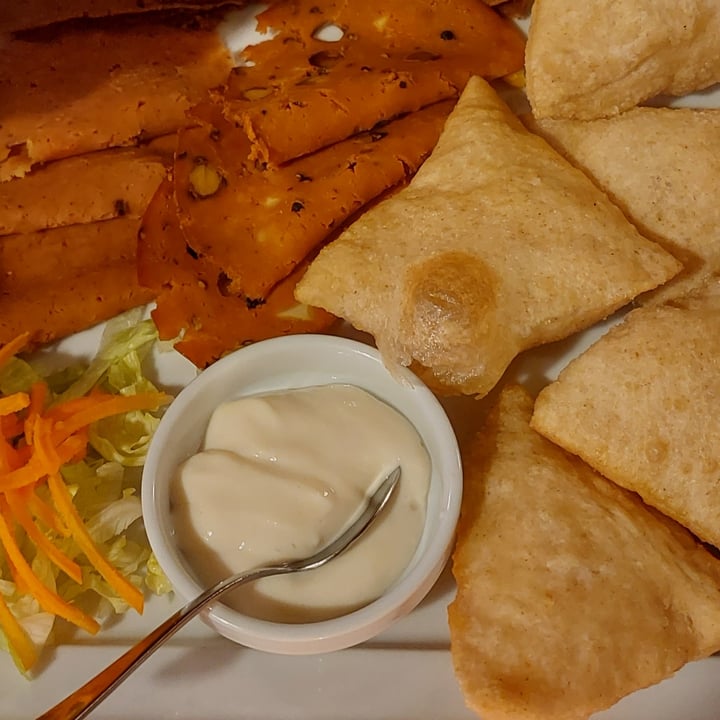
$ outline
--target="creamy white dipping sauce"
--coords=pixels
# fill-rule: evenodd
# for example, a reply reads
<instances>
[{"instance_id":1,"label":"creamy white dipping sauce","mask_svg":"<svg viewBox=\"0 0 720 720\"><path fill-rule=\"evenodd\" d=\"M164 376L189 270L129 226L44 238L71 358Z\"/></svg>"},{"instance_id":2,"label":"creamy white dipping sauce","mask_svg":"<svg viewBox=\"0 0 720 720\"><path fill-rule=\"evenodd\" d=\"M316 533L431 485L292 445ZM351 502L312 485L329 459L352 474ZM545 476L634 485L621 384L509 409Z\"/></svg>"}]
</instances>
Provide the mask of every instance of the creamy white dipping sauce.
<instances>
[{"instance_id":1,"label":"creamy white dipping sauce","mask_svg":"<svg viewBox=\"0 0 720 720\"><path fill-rule=\"evenodd\" d=\"M241 398L224 403L213 412L202 449L180 466L171 488L171 512L178 545L201 582L208 586L234 573L273 562L309 556L333 540L356 515L364 500L387 474L399 464L403 470L399 484L383 514L355 545L325 566L308 572L263 579L233 592L224 603L254 617L279 622L306 622L333 618L366 605L378 597L402 574L413 556L423 530L431 468L429 456L416 429L401 413L358 387L336 384Z\"/></svg>"}]
</instances>

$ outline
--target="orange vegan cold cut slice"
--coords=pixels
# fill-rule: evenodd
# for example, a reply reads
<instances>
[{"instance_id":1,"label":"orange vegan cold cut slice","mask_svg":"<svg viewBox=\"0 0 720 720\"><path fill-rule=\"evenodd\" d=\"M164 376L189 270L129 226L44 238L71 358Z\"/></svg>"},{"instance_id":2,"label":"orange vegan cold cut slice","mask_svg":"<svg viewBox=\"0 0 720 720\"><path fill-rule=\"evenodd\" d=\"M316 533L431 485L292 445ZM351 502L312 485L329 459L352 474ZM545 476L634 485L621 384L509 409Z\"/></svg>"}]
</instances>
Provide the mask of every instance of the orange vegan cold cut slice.
<instances>
[{"instance_id":1,"label":"orange vegan cold cut slice","mask_svg":"<svg viewBox=\"0 0 720 720\"><path fill-rule=\"evenodd\" d=\"M105 17L157 10L167 10L173 8L207 8L227 4L224 0L66 0L50 3L45 0L15 0L5 3L0 18L0 32L14 32L43 26L76 18ZM229 4L244 5L241 0Z\"/></svg>"},{"instance_id":2,"label":"orange vegan cold cut slice","mask_svg":"<svg viewBox=\"0 0 720 720\"><path fill-rule=\"evenodd\" d=\"M425 63L385 59L377 52L359 56L348 52L348 57L342 57L330 51L318 53L310 58L311 64L294 85L286 90L259 86L255 68L239 68L230 81L243 96L239 100L225 99L225 114L231 121L241 124L252 143L251 158L278 165L330 145L397 116L457 95L456 89L438 70ZM240 91L240 77L247 87ZM262 98L251 101L246 98Z\"/></svg>"},{"instance_id":3,"label":"orange vegan cold cut slice","mask_svg":"<svg viewBox=\"0 0 720 720\"><path fill-rule=\"evenodd\" d=\"M216 21L200 21L184 27L164 16L160 19L115 18L107 23L72 24L49 29L33 39L15 37L6 41L0 54L0 88L2 115L0 126L0 181L22 176L35 164L108 147L135 144L139 138L149 138L172 132L187 124L186 111L204 96L209 88L224 82L232 66L232 60L216 29Z\"/></svg>"},{"instance_id":4,"label":"orange vegan cold cut slice","mask_svg":"<svg viewBox=\"0 0 720 720\"><path fill-rule=\"evenodd\" d=\"M236 159L240 131L226 123L222 127L189 129L181 134L174 172L175 194L181 223L188 244L195 253L214 262L227 276L229 293L242 295L253 300L262 299L335 229L372 200L412 175L435 145L453 103L446 100L282 166L261 171L251 171Z\"/></svg>"},{"instance_id":5,"label":"orange vegan cold cut slice","mask_svg":"<svg viewBox=\"0 0 720 720\"><path fill-rule=\"evenodd\" d=\"M278 32L272 40L247 48L245 56L253 65L235 69L225 95L227 118L244 125L253 142L254 156L278 164L338 141L379 122L458 93L473 73L491 79L515 72L523 66L524 39L515 26L478 0L421 0L410 3L399 0L371 0L367 2L298 0L274 4L259 16L260 28ZM317 38L317 29L331 25L344 32L341 39L332 43Z\"/></svg>"},{"instance_id":6,"label":"orange vegan cold cut slice","mask_svg":"<svg viewBox=\"0 0 720 720\"><path fill-rule=\"evenodd\" d=\"M29 232L126 216L139 218L172 163L175 140L173 135L173 151L164 146L171 144L169 139L163 138L163 146L157 148L153 145L139 148L118 148L89 153L53 162L27 175L0 186L0 235Z\"/></svg>"},{"instance_id":7,"label":"orange vegan cold cut slice","mask_svg":"<svg viewBox=\"0 0 720 720\"><path fill-rule=\"evenodd\" d=\"M162 339L180 338L175 345L176 349L199 367L205 367L226 353L242 345L283 334L322 331L334 324L335 318L327 312L298 303L294 298L294 286L304 271L302 264L295 273L277 285L263 303L248 303L245 298L226 294L224 290L224 274L215 264L188 251L184 234L177 220L170 181L166 181L153 198L143 220L138 249L139 279L159 294L152 316Z\"/></svg>"},{"instance_id":8,"label":"orange vegan cold cut slice","mask_svg":"<svg viewBox=\"0 0 720 720\"><path fill-rule=\"evenodd\" d=\"M138 284L136 268L136 250L139 219L126 217L99 222L65 227L40 232L11 235L0 238L0 266L3 271L0 280L0 344L8 342L25 331L30 332L30 346L36 347L80 331L130 308L145 304L154 297L154 293Z\"/></svg>"}]
</instances>

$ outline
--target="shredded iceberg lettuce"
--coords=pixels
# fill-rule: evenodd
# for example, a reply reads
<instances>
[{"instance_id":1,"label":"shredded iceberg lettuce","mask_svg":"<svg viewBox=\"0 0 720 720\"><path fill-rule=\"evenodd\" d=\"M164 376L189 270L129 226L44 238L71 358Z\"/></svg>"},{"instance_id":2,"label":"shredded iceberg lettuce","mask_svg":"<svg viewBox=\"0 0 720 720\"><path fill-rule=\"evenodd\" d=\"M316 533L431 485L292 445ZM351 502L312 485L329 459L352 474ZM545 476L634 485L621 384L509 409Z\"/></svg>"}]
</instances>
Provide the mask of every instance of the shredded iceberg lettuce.
<instances>
[{"instance_id":1,"label":"shredded iceberg lettuce","mask_svg":"<svg viewBox=\"0 0 720 720\"><path fill-rule=\"evenodd\" d=\"M158 413L135 411L94 423L89 430L91 450L85 460L62 467L62 474L72 495L74 504L92 537L107 559L134 584L156 594L169 593L171 587L151 553L143 530L139 495L140 473L150 441L159 421ZM127 395L156 389L143 369L158 336L151 320L142 320L136 313L128 313L108 323L97 354L88 364L77 363L59 372L47 369L42 358L36 363L15 357L0 371L0 391L4 394L29 390L33 383L42 380L50 387L53 402L82 397L95 388L114 393ZM35 573L47 587L56 590L63 599L77 604L101 623L114 614L126 612L128 606L90 564L71 538L64 538L48 528L47 533L58 547L82 568L82 585L60 572L18 528L17 536L24 554ZM36 600L15 582L15 576L4 554L0 552L0 595L39 651L53 640L58 621L54 615L43 611ZM50 503L47 488L37 487L37 494ZM0 647L9 650L7 639L0 630Z\"/></svg>"}]
</instances>

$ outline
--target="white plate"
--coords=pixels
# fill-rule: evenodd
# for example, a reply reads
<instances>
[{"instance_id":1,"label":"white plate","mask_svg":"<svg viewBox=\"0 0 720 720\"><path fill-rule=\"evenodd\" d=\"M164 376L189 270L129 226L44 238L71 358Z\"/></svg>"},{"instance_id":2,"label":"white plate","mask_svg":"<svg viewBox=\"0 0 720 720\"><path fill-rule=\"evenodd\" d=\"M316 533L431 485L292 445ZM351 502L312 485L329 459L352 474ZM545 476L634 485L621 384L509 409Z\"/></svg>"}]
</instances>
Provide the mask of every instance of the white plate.
<instances>
[{"instance_id":1,"label":"white plate","mask_svg":"<svg viewBox=\"0 0 720 720\"><path fill-rule=\"evenodd\" d=\"M246 649L213 634L204 624L195 620L160 650L95 711L93 718L160 720L240 720L472 720L477 717L466 709L453 674L445 610L454 593L452 577L447 569L427 599L408 617L376 639L362 646L326 655L302 657L277 656ZM18 675L8 654L0 653L0 717L4 720L26 720L43 712L93 676L178 607L178 603L167 598L151 598L143 617L129 614L95 638L79 632L59 648L45 656L38 677L31 682ZM629 696L609 710L594 716L594 720L717 720L720 713L720 656L687 665L672 679ZM609 327L613 320L566 340L520 356L508 372L535 392L550 379L573 357ZM157 357L158 378L170 388L180 388L196 374L193 367L173 351ZM467 432L469 411L476 417L488 404L459 398L445 403L461 437ZM92 356L100 336L97 328L64 340L58 351L72 355ZM689 106L720 107L720 87L709 92L672 102ZM253 36L243 24L230 35L234 48Z\"/></svg>"}]
</instances>

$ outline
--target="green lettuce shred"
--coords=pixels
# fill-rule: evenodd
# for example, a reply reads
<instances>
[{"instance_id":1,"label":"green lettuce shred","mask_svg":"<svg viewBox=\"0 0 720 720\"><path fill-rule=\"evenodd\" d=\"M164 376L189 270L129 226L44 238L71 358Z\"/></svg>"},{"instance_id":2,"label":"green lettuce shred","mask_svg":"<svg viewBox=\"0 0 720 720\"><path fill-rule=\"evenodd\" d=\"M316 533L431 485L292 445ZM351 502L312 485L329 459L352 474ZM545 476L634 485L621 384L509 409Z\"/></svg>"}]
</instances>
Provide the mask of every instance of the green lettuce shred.
<instances>
[{"instance_id":1,"label":"green lettuce shred","mask_svg":"<svg viewBox=\"0 0 720 720\"><path fill-rule=\"evenodd\" d=\"M90 427L90 449L85 460L62 467L62 473L72 495L74 504L101 551L131 582L157 595L169 593L172 588L151 552L143 529L139 494L141 470L150 441L160 419L156 413L136 411L95 423ZM97 354L89 363L75 363L59 371L48 367L47 357L29 362L15 357L0 372L0 392L5 394L29 389L35 381L45 381L53 394L53 402L84 396L95 387L117 395L156 390L144 370L157 338L157 332L151 320L144 320L135 312L130 312L108 323ZM76 603L100 622L130 609L88 562L72 539L58 537L50 530L45 531L58 546L82 568L83 581L80 586L61 572L18 530L18 541L34 571L42 581L68 601ZM44 612L33 597L18 591L5 555L0 552L0 594L39 650L53 642L58 621L52 614ZM38 494L49 502L48 488L38 487ZM9 650L6 639L0 630L0 647Z\"/></svg>"}]
</instances>

